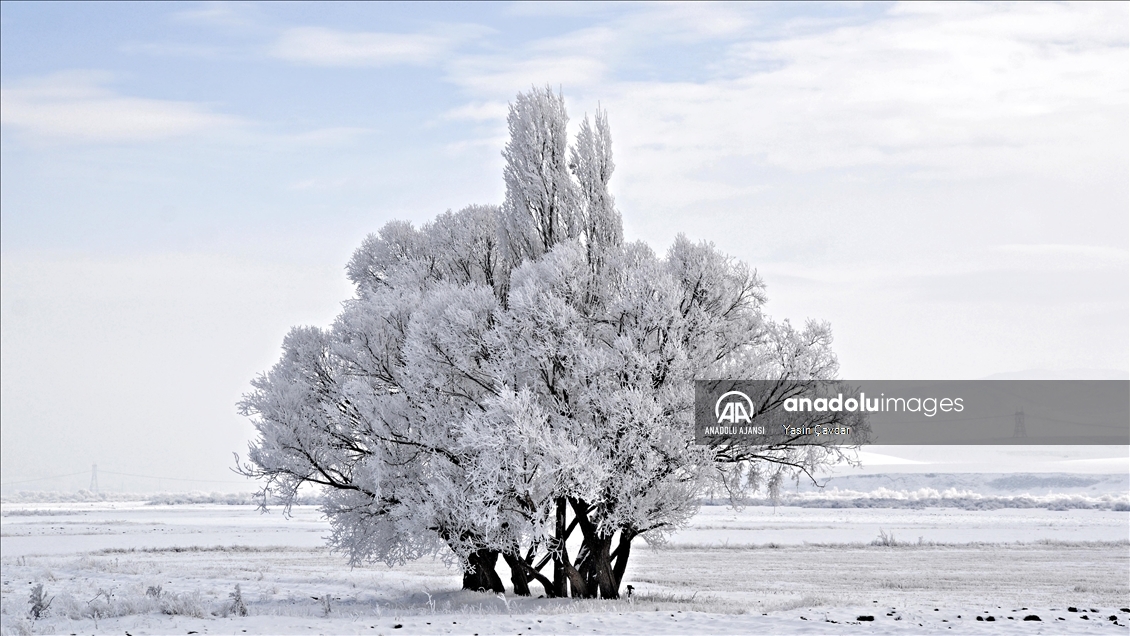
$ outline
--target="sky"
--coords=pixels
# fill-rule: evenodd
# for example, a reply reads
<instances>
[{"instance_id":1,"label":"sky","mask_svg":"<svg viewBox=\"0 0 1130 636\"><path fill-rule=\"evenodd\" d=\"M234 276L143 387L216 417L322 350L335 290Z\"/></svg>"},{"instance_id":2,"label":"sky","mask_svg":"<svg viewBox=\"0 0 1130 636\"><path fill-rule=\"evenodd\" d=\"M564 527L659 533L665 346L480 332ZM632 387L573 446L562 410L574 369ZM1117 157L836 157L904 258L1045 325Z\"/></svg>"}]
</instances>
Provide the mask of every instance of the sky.
<instances>
[{"instance_id":1,"label":"sky","mask_svg":"<svg viewBox=\"0 0 1130 636\"><path fill-rule=\"evenodd\" d=\"M96 463L102 489L241 489L248 485L229 470L254 431L234 405L279 355L282 336L295 324L328 326L352 292L343 267L364 236L396 218L422 224L445 210L501 201L506 105L519 91L548 84L564 95L573 128L599 106L609 114L616 168L611 184L628 239L646 241L661 254L679 232L714 245L755 267L768 286L766 312L777 319L830 321L844 379L970 379L1019 373L1068 378L1126 378L1130 362L1130 20L1126 3L914 4L104 3L0 3L0 467L5 488L85 488Z\"/></svg>"}]
</instances>

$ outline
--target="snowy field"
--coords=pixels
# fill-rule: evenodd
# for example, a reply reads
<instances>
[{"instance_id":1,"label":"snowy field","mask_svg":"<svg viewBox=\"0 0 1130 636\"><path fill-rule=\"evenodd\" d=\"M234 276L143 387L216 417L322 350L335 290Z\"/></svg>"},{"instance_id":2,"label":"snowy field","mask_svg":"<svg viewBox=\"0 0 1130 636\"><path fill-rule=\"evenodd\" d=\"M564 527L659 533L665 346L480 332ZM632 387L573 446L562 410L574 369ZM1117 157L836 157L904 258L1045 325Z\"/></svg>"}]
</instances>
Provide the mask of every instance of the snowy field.
<instances>
[{"instance_id":1,"label":"snowy field","mask_svg":"<svg viewBox=\"0 0 1130 636\"><path fill-rule=\"evenodd\" d=\"M665 634L670 633L1127 633L1130 613L1130 511L1107 509L1004 508L992 510L913 508L704 507L691 525L659 550L640 544L624 580L635 587L633 599L614 602L525 599L459 591L460 576L439 560L425 560L390 569L382 564L351 569L321 545L328 527L314 506L299 506L288 520L277 511L262 515L249 505L184 504L166 505L120 502L4 503L2 507L3 633L364 633L464 633L468 634L597 633ZM44 619L28 620L28 595L37 583L54 599ZM238 585L249 616L234 615L232 595Z\"/></svg>"}]
</instances>

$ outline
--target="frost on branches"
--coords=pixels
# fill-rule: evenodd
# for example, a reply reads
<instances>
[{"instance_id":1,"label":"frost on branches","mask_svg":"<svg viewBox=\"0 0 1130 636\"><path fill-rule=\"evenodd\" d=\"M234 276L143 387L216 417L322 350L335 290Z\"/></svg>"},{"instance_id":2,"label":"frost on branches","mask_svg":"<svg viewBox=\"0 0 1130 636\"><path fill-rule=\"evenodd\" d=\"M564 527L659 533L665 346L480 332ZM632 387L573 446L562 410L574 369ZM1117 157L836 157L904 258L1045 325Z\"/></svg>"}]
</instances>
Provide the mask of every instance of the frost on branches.
<instances>
[{"instance_id":1,"label":"frost on branches","mask_svg":"<svg viewBox=\"0 0 1130 636\"><path fill-rule=\"evenodd\" d=\"M766 485L774 493L783 478L806 474L843 457L835 447L805 446L710 448L694 444L694 378L776 379L785 387L835 377L836 362L827 325L811 323L800 331L762 315L763 283L746 265L681 235L662 257L642 243L626 243L608 183L613 169L608 121L603 111L583 121L572 148L567 147L565 101L547 88L519 95L510 109L503 206L475 206L443 214L419 229L406 222L391 222L359 247L346 269L357 290L331 328L296 327L284 338L282 359L257 379L239 406L260 433L240 471L265 481L261 494L292 502L303 483L324 487L324 510L332 524L331 544L355 562L378 561L392 565L436 553L461 564L464 588L505 591L496 569L500 556L507 566L514 592L526 596L534 583L548 596L617 598L634 539L659 542L693 515L704 492L720 488L738 496Z\"/></svg>"}]
</instances>

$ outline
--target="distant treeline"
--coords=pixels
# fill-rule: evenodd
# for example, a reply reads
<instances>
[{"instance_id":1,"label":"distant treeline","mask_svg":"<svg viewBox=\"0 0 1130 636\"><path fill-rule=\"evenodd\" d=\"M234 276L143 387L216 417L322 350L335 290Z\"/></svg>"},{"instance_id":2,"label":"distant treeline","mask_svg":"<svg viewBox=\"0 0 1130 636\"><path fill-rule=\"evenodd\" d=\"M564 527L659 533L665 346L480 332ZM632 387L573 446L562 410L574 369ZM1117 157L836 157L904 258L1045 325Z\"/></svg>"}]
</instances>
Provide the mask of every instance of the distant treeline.
<instances>
[{"instance_id":1,"label":"distant treeline","mask_svg":"<svg viewBox=\"0 0 1130 636\"><path fill-rule=\"evenodd\" d=\"M258 505L262 500L253 493L190 492L136 493L113 492L109 493L96 493L86 490L74 492L48 491L22 491L0 497L1 503L82 503L107 502L139 502L154 505L213 504L220 505ZM301 505L318 505L322 503L322 497L318 495L299 495L294 503ZM270 496L266 503L270 506L281 505L282 501Z\"/></svg>"}]
</instances>

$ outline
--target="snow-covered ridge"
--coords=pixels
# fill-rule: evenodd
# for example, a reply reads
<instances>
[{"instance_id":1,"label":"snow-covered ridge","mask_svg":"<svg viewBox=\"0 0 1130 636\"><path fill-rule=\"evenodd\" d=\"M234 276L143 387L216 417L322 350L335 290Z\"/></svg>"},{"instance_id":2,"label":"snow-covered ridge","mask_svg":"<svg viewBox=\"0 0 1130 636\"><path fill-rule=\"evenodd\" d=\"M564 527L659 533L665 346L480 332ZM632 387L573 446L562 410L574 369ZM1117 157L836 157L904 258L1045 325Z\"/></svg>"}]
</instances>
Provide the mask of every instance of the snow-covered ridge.
<instances>
[{"instance_id":1,"label":"snow-covered ridge","mask_svg":"<svg viewBox=\"0 0 1130 636\"><path fill-rule=\"evenodd\" d=\"M923 474L884 474L839 476L820 480L822 487L803 481L794 488L782 489L781 497L776 503L764 498L748 500L749 505L795 506L817 508L959 508L968 510L1014 508L1130 510L1130 475L1122 474L1105 475L1058 473L1035 474L949 473L927 473ZM260 502L253 493L186 492L174 493L95 493L82 490L77 492L22 491L3 497L2 503L57 503L144 502L151 505L210 504L217 505L253 505ZM318 495L306 495L297 504L316 505L322 502ZM729 499L703 500L706 505L730 505ZM11 510L3 514L40 514L34 510Z\"/></svg>"},{"instance_id":2,"label":"snow-covered ridge","mask_svg":"<svg viewBox=\"0 0 1130 636\"><path fill-rule=\"evenodd\" d=\"M1130 475L1122 474L1100 475L1052 474L926 473L922 474L887 474L839 476L821 480L819 485L804 481L792 489L784 489L778 501L773 502L766 498L747 501L751 505L769 505L823 508L918 508L933 507L975 510L984 509L1019 508L1130 510ZM729 504L729 500L716 500L703 503Z\"/></svg>"},{"instance_id":3,"label":"snow-covered ridge","mask_svg":"<svg viewBox=\"0 0 1130 636\"><path fill-rule=\"evenodd\" d=\"M927 488L910 491L881 488L867 492L833 489L818 493L798 493L783 495L776 505L821 508L840 508L849 507L872 508L923 508L928 507L993 510L1003 508L1046 508L1054 510L1087 509L1130 511L1130 494L1091 496L1070 494L1007 496L987 496L980 493L950 489L943 491ZM748 505L774 505L772 501L765 499L748 500ZM719 500L713 503L729 505L728 501Z\"/></svg>"}]
</instances>

